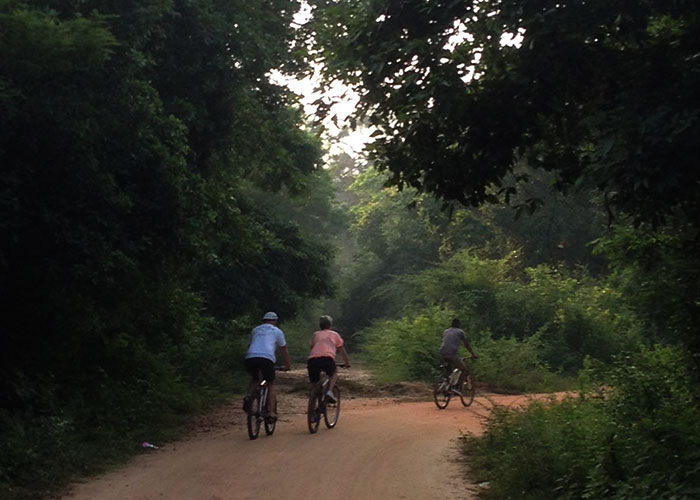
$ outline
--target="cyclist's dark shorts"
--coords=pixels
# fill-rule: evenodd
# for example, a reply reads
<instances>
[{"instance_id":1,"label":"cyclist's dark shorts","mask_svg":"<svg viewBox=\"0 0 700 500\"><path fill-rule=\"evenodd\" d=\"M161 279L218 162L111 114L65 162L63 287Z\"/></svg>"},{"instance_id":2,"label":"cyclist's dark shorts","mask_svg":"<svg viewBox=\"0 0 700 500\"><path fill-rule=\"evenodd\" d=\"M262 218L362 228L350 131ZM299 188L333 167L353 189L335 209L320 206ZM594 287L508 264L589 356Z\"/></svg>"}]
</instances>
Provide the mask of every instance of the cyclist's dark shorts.
<instances>
[{"instance_id":1,"label":"cyclist's dark shorts","mask_svg":"<svg viewBox=\"0 0 700 500\"><path fill-rule=\"evenodd\" d=\"M266 358L254 357L245 359L245 366L246 370L254 379L258 379L258 373L261 372L264 380L271 382L275 380L275 367L274 362Z\"/></svg>"},{"instance_id":2,"label":"cyclist's dark shorts","mask_svg":"<svg viewBox=\"0 0 700 500\"><path fill-rule=\"evenodd\" d=\"M320 380L321 369L330 377L335 373L336 368L336 364L334 359L330 357L318 357L308 359L307 366L310 382L315 383Z\"/></svg>"},{"instance_id":3,"label":"cyclist's dark shorts","mask_svg":"<svg viewBox=\"0 0 700 500\"><path fill-rule=\"evenodd\" d=\"M448 365L453 368L457 368L467 373L468 369L463 359L458 355L450 356L445 356L441 354L440 356L443 363Z\"/></svg>"}]
</instances>

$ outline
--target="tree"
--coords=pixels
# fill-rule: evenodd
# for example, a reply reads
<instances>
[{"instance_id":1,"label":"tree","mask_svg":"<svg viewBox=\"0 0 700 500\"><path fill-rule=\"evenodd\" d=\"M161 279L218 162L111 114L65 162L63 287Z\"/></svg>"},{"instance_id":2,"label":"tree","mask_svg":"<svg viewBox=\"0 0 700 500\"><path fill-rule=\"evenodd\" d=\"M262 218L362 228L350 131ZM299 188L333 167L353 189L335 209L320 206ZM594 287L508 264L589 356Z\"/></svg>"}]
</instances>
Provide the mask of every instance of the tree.
<instances>
[{"instance_id":1,"label":"tree","mask_svg":"<svg viewBox=\"0 0 700 500\"><path fill-rule=\"evenodd\" d=\"M254 205L252 199L288 200L321 186L319 140L305 129L292 95L266 78L272 67L294 72L302 63L292 49L296 33L290 25L297 3L285 0L259 2L203 0L150 0L73 2L0 0L0 163L2 167L0 178L0 298L6 309L0 343L0 406L18 408L47 405L53 396L104 394L104 382L166 378L181 368L170 350L202 355L203 340L232 321L277 305L291 315L304 297L330 294L329 246L311 237L300 222ZM162 362L169 374L153 367Z\"/></svg>"},{"instance_id":2,"label":"tree","mask_svg":"<svg viewBox=\"0 0 700 500\"><path fill-rule=\"evenodd\" d=\"M334 225L331 181L321 170L321 140L306 128L294 95L268 80L272 68L291 74L305 65L291 18L300 5L294 0L129 0L119 1L0 0L0 301L4 306L0 330L0 497L29 498L61 484L67 473L81 473L126 451L137 435L167 435L178 415L194 409L221 387L231 388L248 331L262 312L272 309L289 319L305 300L331 294L331 246L320 232ZM100 440L100 461L89 454L96 435Z\"/></svg>"},{"instance_id":3,"label":"tree","mask_svg":"<svg viewBox=\"0 0 700 500\"><path fill-rule=\"evenodd\" d=\"M678 213L692 221L700 220L699 199L700 172L695 166L699 152L700 114L698 45L700 26L697 2L679 0L668 2L650 0L635 3L533 0L436 1L410 0L316 1L314 30L327 81L340 79L360 89L360 111L378 131L370 148L376 167L391 172L393 185L413 187L473 206L496 199L497 194L508 200L516 187L502 182L519 161L556 173L556 187L564 191L581 182L597 186L604 194L607 208L631 215L636 222L663 223L669 215ZM528 206L535 207L539 200L529 199Z\"/></svg>"}]
</instances>

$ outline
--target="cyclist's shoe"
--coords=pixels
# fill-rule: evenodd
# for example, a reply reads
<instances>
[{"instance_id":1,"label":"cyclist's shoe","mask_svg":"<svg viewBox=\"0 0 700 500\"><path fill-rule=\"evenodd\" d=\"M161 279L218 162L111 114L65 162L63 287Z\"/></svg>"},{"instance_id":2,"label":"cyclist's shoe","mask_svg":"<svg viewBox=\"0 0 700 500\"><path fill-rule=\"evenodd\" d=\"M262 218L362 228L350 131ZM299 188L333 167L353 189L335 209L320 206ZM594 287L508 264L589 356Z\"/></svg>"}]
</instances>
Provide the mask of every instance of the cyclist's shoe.
<instances>
[{"instance_id":1,"label":"cyclist's shoe","mask_svg":"<svg viewBox=\"0 0 700 500\"><path fill-rule=\"evenodd\" d=\"M246 396L243 399L243 411L247 413L248 412L250 411L251 407L251 401L250 397Z\"/></svg>"},{"instance_id":2,"label":"cyclist's shoe","mask_svg":"<svg viewBox=\"0 0 700 500\"><path fill-rule=\"evenodd\" d=\"M269 414L265 416L266 421L272 423L270 422L275 422L278 420L278 416L275 414Z\"/></svg>"},{"instance_id":3,"label":"cyclist's shoe","mask_svg":"<svg viewBox=\"0 0 700 500\"><path fill-rule=\"evenodd\" d=\"M325 399L326 399L326 402L333 403L333 404L337 402L336 398L335 397L331 391L327 391Z\"/></svg>"}]
</instances>

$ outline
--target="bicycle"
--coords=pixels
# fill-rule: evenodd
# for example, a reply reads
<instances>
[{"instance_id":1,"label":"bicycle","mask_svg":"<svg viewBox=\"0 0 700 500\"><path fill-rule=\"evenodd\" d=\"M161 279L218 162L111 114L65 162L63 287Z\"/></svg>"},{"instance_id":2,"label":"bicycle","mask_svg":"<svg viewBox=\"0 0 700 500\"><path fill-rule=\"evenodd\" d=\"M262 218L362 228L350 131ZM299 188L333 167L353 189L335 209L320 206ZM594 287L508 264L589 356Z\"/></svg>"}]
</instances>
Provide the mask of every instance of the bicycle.
<instances>
[{"instance_id":1,"label":"bicycle","mask_svg":"<svg viewBox=\"0 0 700 500\"><path fill-rule=\"evenodd\" d=\"M340 390L336 381L332 392L336 402L326 401L326 393L330 378L324 371L321 380L315 384L310 394L308 405L307 418L308 428L311 434L316 433L320 424L321 414L327 428L332 429L337 423L340 412L341 399ZM337 365L337 367L345 367L345 365Z\"/></svg>"},{"instance_id":2,"label":"bicycle","mask_svg":"<svg viewBox=\"0 0 700 500\"><path fill-rule=\"evenodd\" d=\"M445 409L448 405L453 394L459 396L463 406L466 407L470 406L474 400L475 392L474 379L468 369L460 388L459 380L461 374L461 370L455 368L450 372L450 366L441 365L440 367L444 374L435 382L433 393L435 403L438 409Z\"/></svg>"},{"instance_id":3,"label":"bicycle","mask_svg":"<svg viewBox=\"0 0 700 500\"><path fill-rule=\"evenodd\" d=\"M259 381L253 392L249 397L247 405L247 429L250 440L254 440L258 437L261 425L264 424L264 428L266 435L272 435L276 427L277 418L269 414L268 401L269 387L266 380L262 378L262 374L259 374ZM284 371L280 368L276 368L276 371Z\"/></svg>"}]
</instances>

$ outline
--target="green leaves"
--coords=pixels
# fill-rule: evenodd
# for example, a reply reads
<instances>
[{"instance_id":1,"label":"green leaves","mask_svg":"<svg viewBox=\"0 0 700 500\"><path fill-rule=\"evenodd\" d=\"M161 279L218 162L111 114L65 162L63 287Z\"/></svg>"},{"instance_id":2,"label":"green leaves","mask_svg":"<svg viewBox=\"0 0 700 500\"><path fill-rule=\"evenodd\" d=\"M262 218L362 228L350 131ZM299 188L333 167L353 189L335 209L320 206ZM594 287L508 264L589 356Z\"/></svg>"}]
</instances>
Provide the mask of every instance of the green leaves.
<instances>
[{"instance_id":1,"label":"green leaves","mask_svg":"<svg viewBox=\"0 0 700 500\"><path fill-rule=\"evenodd\" d=\"M320 140L308 131L289 91L268 81L272 68L294 73L304 64L292 44L300 36L290 25L297 1L142 0L73 2L0 0L0 283L0 300L6 307L0 346L0 419L28 429L27 446L44 438L44 449L29 458L28 474L7 473L7 461L0 463L0 488L19 480L44 487L34 476L52 459L69 471L73 464L60 442L78 446L99 434L105 448L123 450L119 441L140 429L167 426L174 415L191 410L225 384L230 388L245 334L260 311L274 309L289 319L303 301L332 293L328 237L337 216L330 179L320 174ZM49 425L24 423L53 415L75 423L75 436ZM38 386L51 380L45 393L23 392L22 387ZM85 456L76 451L77 470Z\"/></svg>"},{"instance_id":2,"label":"green leaves","mask_svg":"<svg viewBox=\"0 0 700 500\"><path fill-rule=\"evenodd\" d=\"M369 121L384 132L369 148L377 167L390 173L394 186L411 186L469 206L488 202L487 186L498 184L518 161L526 158L530 165L559 173L561 181L553 187L565 191L580 182L593 183L610 195L609 200L615 211L659 226L678 208L688 220L698 220L697 171L693 166L697 146L699 103L692 89L699 87L695 40L698 30L697 5L687 2L668 4L653 2L622 8L615 3L497 2L435 2L386 0L374 2L350 2L316 7L317 50L333 64L325 69L328 81L338 78L363 87L359 110L369 116ZM341 48L327 54L339 26L351 27L355 44L340 40ZM503 34L520 35L520 43L508 47L502 43ZM474 78L462 77L469 66L474 68ZM463 36L451 38L459 26Z\"/></svg>"},{"instance_id":3,"label":"green leaves","mask_svg":"<svg viewBox=\"0 0 700 500\"><path fill-rule=\"evenodd\" d=\"M682 353L678 350L658 347L638 354L619 358L614 365L596 372L602 393L586 392L559 402L531 402L523 411L496 407L483 438L467 437L464 442L471 466L479 481L487 481L491 484L484 496L488 498L611 498L619 500L670 498L690 498L700 485L700 475L697 467L700 414L690 395L691 384L683 370Z\"/></svg>"}]
</instances>

